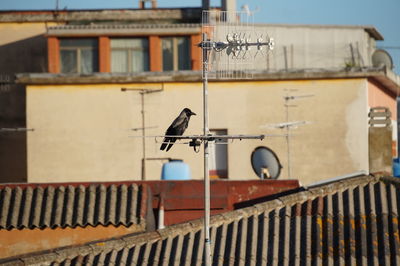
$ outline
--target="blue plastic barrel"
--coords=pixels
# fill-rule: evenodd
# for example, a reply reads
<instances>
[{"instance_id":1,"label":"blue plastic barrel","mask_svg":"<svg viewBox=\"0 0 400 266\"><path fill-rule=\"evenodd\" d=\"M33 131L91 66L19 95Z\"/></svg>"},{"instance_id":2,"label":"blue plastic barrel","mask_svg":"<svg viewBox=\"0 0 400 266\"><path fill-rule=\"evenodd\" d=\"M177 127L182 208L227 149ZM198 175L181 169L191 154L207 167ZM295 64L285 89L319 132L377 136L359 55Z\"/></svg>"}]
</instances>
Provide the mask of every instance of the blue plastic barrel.
<instances>
[{"instance_id":1,"label":"blue plastic barrel","mask_svg":"<svg viewBox=\"0 0 400 266\"><path fill-rule=\"evenodd\" d=\"M397 158L393 159L393 176L398 177L400 177L400 158Z\"/></svg>"},{"instance_id":2,"label":"blue plastic barrel","mask_svg":"<svg viewBox=\"0 0 400 266\"><path fill-rule=\"evenodd\" d=\"M167 163L164 163L162 169L161 179L164 180L187 180L191 179L191 174L189 165L185 163L181 160L172 160Z\"/></svg>"}]
</instances>

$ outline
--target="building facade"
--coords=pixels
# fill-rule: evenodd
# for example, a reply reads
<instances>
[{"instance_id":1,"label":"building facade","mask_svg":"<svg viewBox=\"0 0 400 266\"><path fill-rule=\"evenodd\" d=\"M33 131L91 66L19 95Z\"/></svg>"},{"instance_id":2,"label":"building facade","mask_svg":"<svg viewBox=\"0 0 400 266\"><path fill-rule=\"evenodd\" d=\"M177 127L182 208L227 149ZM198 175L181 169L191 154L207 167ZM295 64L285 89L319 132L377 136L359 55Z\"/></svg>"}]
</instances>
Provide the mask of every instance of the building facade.
<instances>
[{"instance_id":1,"label":"building facade","mask_svg":"<svg viewBox=\"0 0 400 266\"><path fill-rule=\"evenodd\" d=\"M60 182L102 179L111 180L160 179L161 164L170 158L182 159L191 166L193 179L202 179L202 153L196 153L187 145L176 145L169 153L159 151L161 138L141 138L145 121L146 136L162 136L168 126L185 106L200 114L192 119L186 134L200 134L202 130L202 101L201 50L197 45L201 39L201 8L172 9L30 12L0 12L0 29L9 35L3 46L11 51L2 59L1 70L9 76L18 73L16 83L7 84L14 89L2 93L2 101L9 103L2 109L4 127L23 127L32 131L2 134L1 181ZM315 171L321 172L320 179L360 171L368 171L368 111L371 106L387 106L392 112L392 120L396 119L395 99L399 88L399 79L387 69L373 67L371 59L376 43L383 38L373 27L281 25L256 25L275 39L277 45L274 51L256 60L254 80L212 80L209 85L210 117L210 130L216 134L267 134L265 141L238 141L214 147L212 176L221 178L240 179L258 178L253 172L250 161L251 152L258 146L267 146L276 152L284 168L280 178L295 178L307 183L317 181L310 176ZM271 126L292 121L308 121L291 133L289 146L285 131ZM311 96L295 102L296 107L285 108L285 98L289 96ZM23 65L14 60L21 51L28 51ZM122 88L136 90L152 90L158 93L144 94Z\"/></svg>"},{"instance_id":2,"label":"building facade","mask_svg":"<svg viewBox=\"0 0 400 266\"><path fill-rule=\"evenodd\" d=\"M26 125L35 130L28 135L28 174L30 182L49 182L56 176L59 181L78 181L101 177L107 180L138 179L141 175L144 141L146 149L146 179L159 179L162 165L166 158L183 159L191 167L193 179L202 179L203 155L195 152L188 144L175 146L167 153L159 150L162 140L160 136L183 108L188 107L200 115L192 117L187 134L202 134L202 85L200 72L187 73L143 75L115 78L111 84L108 77L86 78L58 77L49 74L20 76L19 80L27 84L27 110L29 114ZM334 72L334 78L328 78L329 73L285 74L278 78L273 74L261 74L251 81L209 82L209 109L210 131L222 131L228 134L267 134L266 140L234 141L224 145L226 164L218 167L231 179L257 178L252 169L250 158L252 151L259 146L267 146L276 152L283 166L281 178L295 178L307 183L318 181L309 177L313 171L319 171L324 178L360 171L368 171L368 114L370 103L377 106L389 105L395 118L394 90L398 89L397 82L386 88L378 80L390 80L382 71L360 73ZM289 153L285 130L271 128L271 125L287 122L284 98L290 90L294 96L313 95L294 102L296 106L289 109L289 121L309 121L306 125L291 130ZM141 95L134 91L121 91L121 88L144 89L163 89L157 93L146 95L144 103L147 136L155 136L143 139L140 132L130 130L142 127ZM289 159L291 176L289 174Z\"/></svg>"}]
</instances>

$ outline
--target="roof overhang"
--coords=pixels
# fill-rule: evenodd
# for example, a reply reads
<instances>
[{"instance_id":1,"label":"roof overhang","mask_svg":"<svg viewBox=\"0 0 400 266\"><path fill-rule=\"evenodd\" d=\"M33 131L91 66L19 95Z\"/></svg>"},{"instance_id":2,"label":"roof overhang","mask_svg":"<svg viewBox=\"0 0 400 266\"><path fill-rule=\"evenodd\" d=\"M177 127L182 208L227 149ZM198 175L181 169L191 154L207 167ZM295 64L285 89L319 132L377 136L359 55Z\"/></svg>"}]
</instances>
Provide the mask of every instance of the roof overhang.
<instances>
[{"instance_id":1,"label":"roof overhang","mask_svg":"<svg viewBox=\"0 0 400 266\"><path fill-rule=\"evenodd\" d=\"M202 82L202 75L201 71L182 71L170 72L148 72L124 74L114 73L95 73L91 75L69 74L33 73L21 73L16 75L16 83L30 85L92 84L129 83L148 83L171 82ZM273 81L296 80L311 80L334 79L358 79L360 78L373 79L380 83L388 90L396 95L400 92L400 76L398 76L391 71L383 68L355 68L351 69L334 69L330 70L306 69L291 71L254 71L251 79L245 79L239 80L227 79L217 80L210 79L210 81L217 82L246 81Z\"/></svg>"},{"instance_id":2,"label":"roof overhang","mask_svg":"<svg viewBox=\"0 0 400 266\"><path fill-rule=\"evenodd\" d=\"M188 35L201 33L201 24L100 24L98 25L69 25L53 27L48 28L47 36L66 37L72 36L76 37L83 36L99 36L103 35L110 36L137 36L153 34L160 35Z\"/></svg>"}]
</instances>

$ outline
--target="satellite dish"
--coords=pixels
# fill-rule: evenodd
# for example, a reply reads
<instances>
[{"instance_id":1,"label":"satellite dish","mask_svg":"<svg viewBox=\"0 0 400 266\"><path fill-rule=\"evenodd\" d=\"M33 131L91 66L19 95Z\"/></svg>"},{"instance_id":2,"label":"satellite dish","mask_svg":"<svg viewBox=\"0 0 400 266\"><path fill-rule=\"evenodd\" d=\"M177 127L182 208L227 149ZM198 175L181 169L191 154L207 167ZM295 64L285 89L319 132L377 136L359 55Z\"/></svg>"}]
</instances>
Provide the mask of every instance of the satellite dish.
<instances>
[{"instance_id":1,"label":"satellite dish","mask_svg":"<svg viewBox=\"0 0 400 266\"><path fill-rule=\"evenodd\" d=\"M257 176L263 179L276 179L279 177L282 167L278 158L276 154L272 150L268 148L263 146L259 146L252 152L251 157L251 162L253 169Z\"/></svg>"},{"instance_id":2,"label":"satellite dish","mask_svg":"<svg viewBox=\"0 0 400 266\"><path fill-rule=\"evenodd\" d=\"M372 56L372 63L374 67L380 67L383 65L390 69L393 69L393 61L389 53L386 51L382 49L378 49L377 51L376 49Z\"/></svg>"}]
</instances>

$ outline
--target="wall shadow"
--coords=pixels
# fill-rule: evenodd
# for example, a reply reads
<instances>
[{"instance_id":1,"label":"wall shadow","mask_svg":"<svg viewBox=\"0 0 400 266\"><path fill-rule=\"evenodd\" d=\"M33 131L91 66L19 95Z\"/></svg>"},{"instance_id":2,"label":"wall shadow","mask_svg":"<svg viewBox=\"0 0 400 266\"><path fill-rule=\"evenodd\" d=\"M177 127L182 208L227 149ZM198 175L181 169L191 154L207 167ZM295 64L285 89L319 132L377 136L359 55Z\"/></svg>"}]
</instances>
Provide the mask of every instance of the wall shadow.
<instances>
[{"instance_id":1,"label":"wall shadow","mask_svg":"<svg viewBox=\"0 0 400 266\"><path fill-rule=\"evenodd\" d=\"M24 85L19 84L15 84L15 74L20 73L40 73L47 72L47 42L44 35L33 36L33 37L2 45L0 47L0 128L26 128L26 90ZM28 178L27 169L27 134L32 134L28 132L4 132L0 131L0 183L4 183L27 182Z\"/></svg>"}]
</instances>

